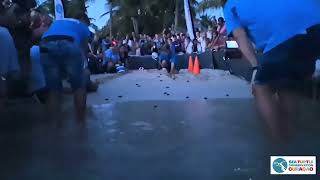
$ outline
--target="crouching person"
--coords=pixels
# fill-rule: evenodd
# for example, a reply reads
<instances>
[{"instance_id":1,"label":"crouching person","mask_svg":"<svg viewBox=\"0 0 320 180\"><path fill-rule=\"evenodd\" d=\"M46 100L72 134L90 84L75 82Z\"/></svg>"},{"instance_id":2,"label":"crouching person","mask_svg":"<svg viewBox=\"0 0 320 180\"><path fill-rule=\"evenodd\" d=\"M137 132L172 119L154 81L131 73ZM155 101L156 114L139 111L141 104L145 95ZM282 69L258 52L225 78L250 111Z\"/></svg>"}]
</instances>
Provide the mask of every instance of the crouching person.
<instances>
[{"instance_id":1,"label":"crouching person","mask_svg":"<svg viewBox=\"0 0 320 180\"><path fill-rule=\"evenodd\" d=\"M49 94L47 102L49 110L53 117L57 118L60 113L61 102L61 94L63 89L62 84L63 72L66 72L70 80L74 95L74 104L77 118L80 122L84 121L86 108L86 86L84 74L84 62L86 61L86 57L88 40L90 36L90 32L87 25L89 21L86 15L79 15L74 19L70 18L70 19L57 20L50 26L48 30L43 36L40 44L41 58L44 73Z\"/></svg>"},{"instance_id":2,"label":"crouching person","mask_svg":"<svg viewBox=\"0 0 320 180\"><path fill-rule=\"evenodd\" d=\"M103 64L104 68L107 73L116 73L117 71L116 66L117 68L117 65L121 64L120 58L119 49L117 46L117 43L114 41L113 40L111 47L107 50L105 51L104 56Z\"/></svg>"}]
</instances>

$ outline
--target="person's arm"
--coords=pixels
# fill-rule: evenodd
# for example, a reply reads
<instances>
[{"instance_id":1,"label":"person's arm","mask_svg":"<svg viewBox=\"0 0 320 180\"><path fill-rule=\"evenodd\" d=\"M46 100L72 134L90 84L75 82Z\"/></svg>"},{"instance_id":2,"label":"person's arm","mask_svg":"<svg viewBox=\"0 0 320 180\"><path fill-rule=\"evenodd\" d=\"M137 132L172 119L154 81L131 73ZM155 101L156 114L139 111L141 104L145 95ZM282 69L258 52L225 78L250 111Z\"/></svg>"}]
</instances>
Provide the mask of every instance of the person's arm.
<instances>
[{"instance_id":1,"label":"person's arm","mask_svg":"<svg viewBox=\"0 0 320 180\"><path fill-rule=\"evenodd\" d=\"M251 67L255 67L259 64L258 63L255 51L251 42L247 35L247 34L244 28L238 28L233 31L233 35L235 39L239 45L239 48L245 57L250 63L253 66Z\"/></svg>"}]
</instances>

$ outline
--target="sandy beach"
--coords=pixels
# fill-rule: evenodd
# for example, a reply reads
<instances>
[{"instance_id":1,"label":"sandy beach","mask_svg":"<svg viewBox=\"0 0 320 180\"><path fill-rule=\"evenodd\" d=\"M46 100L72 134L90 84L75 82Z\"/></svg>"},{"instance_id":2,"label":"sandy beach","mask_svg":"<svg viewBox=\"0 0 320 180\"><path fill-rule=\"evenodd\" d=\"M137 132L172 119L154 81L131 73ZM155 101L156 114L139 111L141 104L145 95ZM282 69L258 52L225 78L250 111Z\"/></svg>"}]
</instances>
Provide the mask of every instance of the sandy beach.
<instances>
[{"instance_id":1,"label":"sandy beach","mask_svg":"<svg viewBox=\"0 0 320 180\"><path fill-rule=\"evenodd\" d=\"M181 70L179 74L176 75L174 79L168 76L167 72L159 70L142 70L130 71L124 74L105 74L92 76L92 80L100 82L100 86L97 92L89 94L88 103L91 104L100 104L116 102L133 101L162 100L201 100L227 98L252 98L251 88L248 82L238 77L232 75L228 72L220 70L206 69L202 69L200 76L194 76L185 70Z\"/></svg>"}]
</instances>

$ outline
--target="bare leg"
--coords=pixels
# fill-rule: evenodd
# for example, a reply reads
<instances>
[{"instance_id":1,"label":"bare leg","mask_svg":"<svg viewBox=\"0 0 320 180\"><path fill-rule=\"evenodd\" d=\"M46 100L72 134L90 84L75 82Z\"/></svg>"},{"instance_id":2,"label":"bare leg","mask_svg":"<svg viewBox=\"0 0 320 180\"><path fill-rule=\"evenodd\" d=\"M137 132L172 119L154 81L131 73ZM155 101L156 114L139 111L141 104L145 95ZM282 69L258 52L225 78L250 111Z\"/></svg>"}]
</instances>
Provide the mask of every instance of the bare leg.
<instances>
[{"instance_id":1,"label":"bare leg","mask_svg":"<svg viewBox=\"0 0 320 180\"><path fill-rule=\"evenodd\" d=\"M275 138L279 138L279 128L278 124L281 119L280 118L280 114L277 101L274 97L274 93L272 89L272 88L267 85L254 85L253 88L253 92L255 97L256 103L257 108L261 116L267 125L272 137Z\"/></svg>"},{"instance_id":2,"label":"bare leg","mask_svg":"<svg viewBox=\"0 0 320 180\"><path fill-rule=\"evenodd\" d=\"M162 69L167 68L167 64L166 61L162 61L161 63Z\"/></svg>"},{"instance_id":3,"label":"bare leg","mask_svg":"<svg viewBox=\"0 0 320 180\"><path fill-rule=\"evenodd\" d=\"M87 98L86 94L86 90L83 88L79 88L81 89L77 89L74 93L74 103L76 114L76 116L79 121L79 122L83 123L85 119L86 113L86 98Z\"/></svg>"},{"instance_id":4,"label":"bare leg","mask_svg":"<svg viewBox=\"0 0 320 180\"><path fill-rule=\"evenodd\" d=\"M170 75L174 80L175 78L175 73L176 75L175 67L175 63L171 62L171 66Z\"/></svg>"}]
</instances>

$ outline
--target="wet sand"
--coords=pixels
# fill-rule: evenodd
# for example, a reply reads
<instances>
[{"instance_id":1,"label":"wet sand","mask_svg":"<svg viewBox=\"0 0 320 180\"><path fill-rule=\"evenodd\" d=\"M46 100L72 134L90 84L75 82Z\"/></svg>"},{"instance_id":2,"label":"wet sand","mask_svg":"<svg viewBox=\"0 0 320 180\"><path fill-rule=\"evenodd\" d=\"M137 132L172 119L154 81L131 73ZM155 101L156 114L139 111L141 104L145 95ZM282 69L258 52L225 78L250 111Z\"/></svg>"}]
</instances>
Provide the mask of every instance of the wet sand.
<instances>
[{"instance_id":1,"label":"wet sand","mask_svg":"<svg viewBox=\"0 0 320 180\"><path fill-rule=\"evenodd\" d=\"M197 92L200 96L187 99L183 95L161 100L146 100L140 95L141 100L104 100L94 103L95 93L89 96L88 118L85 128L75 123L70 106L65 106L65 118L62 125L58 129L53 122L49 122L47 117L42 106L38 105L16 105L11 108L10 112L1 114L0 131L0 180L28 180L43 179L48 180L73 179L82 180L172 180L214 180L233 180L314 179L318 177L286 176L278 177L269 175L270 168L269 155L320 155L319 129L320 105L305 101L303 107L303 113L298 124L299 128L293 141L286 144L279 145L271 143L265 135L263 125L256 114L252 97L233 97L231 92L229 97L204 99L206 91L201 93ZM117 92L99 90L101 97L114 94L116 99L123 99L116 96ZM69 102L70 97L66 97L65 101ZM111 85L105 84L105 88ZM126 96L131 97L130 93ZM162 88L166 89L166 85Z\"/></svg>"}]
</instances>

